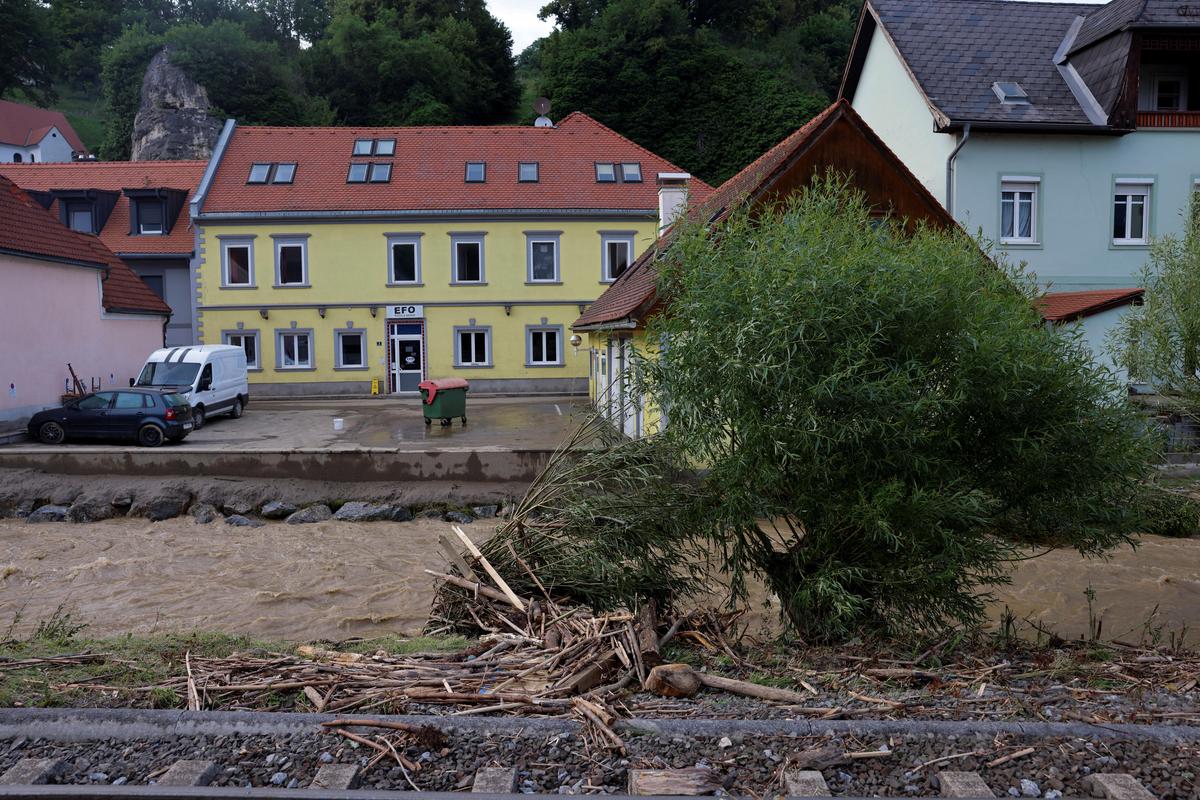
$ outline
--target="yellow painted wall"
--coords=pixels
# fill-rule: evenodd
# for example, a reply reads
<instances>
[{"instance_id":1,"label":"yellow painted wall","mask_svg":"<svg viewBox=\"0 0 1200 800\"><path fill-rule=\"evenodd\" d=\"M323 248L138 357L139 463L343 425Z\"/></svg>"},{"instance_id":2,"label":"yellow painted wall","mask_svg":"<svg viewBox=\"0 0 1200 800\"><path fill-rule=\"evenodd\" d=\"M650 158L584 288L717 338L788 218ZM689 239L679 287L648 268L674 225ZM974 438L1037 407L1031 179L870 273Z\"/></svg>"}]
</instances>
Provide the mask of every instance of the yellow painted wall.
<instances>
[{"instance_id":1,"label":"yellow painted wall","mask_svg":"<svg viewBox=\"0 0 1200 800\"><path fill-rule=\"evenodd\" d=\"M592 368L588 377L588 392L593 405L613 418L614 423L632 434L633 427L640 427L642 435L649 435L659 431L662 421L661 409L651 396L640 397L641 419L634 426L614 418L623 404L623 400L611 397L608 384L615 376L611 374L616 368L611 354L615 351L617 338L628 337L639 355L648 358L656 358L658 349L649 342L644 329L626 331L591 331L586 334L585 345L591 352Z\"/></svg>"},{"instance_id":2,"label":"yellow painted wall","mask_svg":"<svg viewBox=\"0 0 1200 800\"><path fill-rule=\"evenodd\" d=\"M602 232L633 231L635 255L653 241L656 223L648 220L572 220L429 222L266 223L251 225L200 222L203 257L199 271L199 308L203 342L221 342L223 330L259 330L262 370L251 375L252 384L344 382L386 378L386 304L424 304L426 368L427 377L457 376L475 380L587 379L589 372L588 346L570 347L571 325L585 305L602 294ZM527 285L527 231L560 232L560 284ZM274 238L307 233L308 288L275 288ZM484 233L484 286L451 285L451 233ZM388 286L388 234L420 234L421 286ZM253 236L254 288L221 288L222 237ZM473 318L475 326L492 326L492 367L454 367L454 326L468 326ZM563 367L526 367L526 326L543 322L562 326ZM293 327L313 330L314 370L276 369L276 330ZM348 327L367 329L368 370L334 369L335 330ZM372 317L367 304L377 304L377 316ZM268 319L261 318L260 309L267 308ZM325 307L323 319L316 306Z\"/></svg>"}]
</instances>

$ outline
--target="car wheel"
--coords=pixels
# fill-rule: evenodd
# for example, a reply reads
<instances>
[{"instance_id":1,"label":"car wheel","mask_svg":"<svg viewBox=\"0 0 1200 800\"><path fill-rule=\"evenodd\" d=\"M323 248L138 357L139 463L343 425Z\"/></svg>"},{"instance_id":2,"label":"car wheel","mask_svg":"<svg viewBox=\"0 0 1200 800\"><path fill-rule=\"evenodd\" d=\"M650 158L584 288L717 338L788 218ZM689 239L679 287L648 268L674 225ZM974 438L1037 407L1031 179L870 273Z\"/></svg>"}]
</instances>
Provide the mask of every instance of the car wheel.
<instances>
[{"instance_id":1,"label":"car wheel","mask_svg":"<svg viewBox=\"0 0 1200 800\"><path fill-rule=\"evenodd\" d=\"M41 425L38 430L38 437L40 441L46 444L61 444L65 439L65 430L60 423L53 421L49 421Z\"/></svg>"},{"instance_id":2,"label":"car wheel","mask_svg":"<svg viewBox=\"0 0 1200 800\"><path fill-rule=\"evenodd\" d=\"M156 447L161 445L165 439L163 431L157 425L147 424L138 430L137 440L140 445L146 447Z\"/></svg>"},{"instance_id":3,"label":"car wheel","mask_svg":"<svg viewBox=\"0 0 1200 800\"><path fill-rule=\"evenodd\" d=\"M205 420L205 411L203 406L196 406L192 411L193 430L198 430L203 427Z\"/></svg>"},{"instance_id":4,"label":"car wheel","mask_svg":"<svg viewBox=\"0 0 1200 800\"><path fill-rule=\"evenodd\" d=\"M229 413L230 417L234 419L237 419L242 417L244 409L243 403L241 399L237 397Z\"/></svg>"}]
</instances>

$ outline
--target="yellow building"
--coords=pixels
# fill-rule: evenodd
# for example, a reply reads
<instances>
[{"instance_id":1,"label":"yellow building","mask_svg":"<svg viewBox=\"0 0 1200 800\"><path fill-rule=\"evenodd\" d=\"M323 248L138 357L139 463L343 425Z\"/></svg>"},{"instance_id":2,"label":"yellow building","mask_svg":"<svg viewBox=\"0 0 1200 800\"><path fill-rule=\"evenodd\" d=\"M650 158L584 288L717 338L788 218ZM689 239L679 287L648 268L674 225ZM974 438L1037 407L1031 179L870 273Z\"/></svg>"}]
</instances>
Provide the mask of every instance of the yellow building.
<instances>
[{"instance_id":1,"label":"yellow building","mask_svg":"<svg viewBox=\"0 0 1200 800\"><path fill-rule=\"evenodd\" d=\"M257 396L363 394L377 381L381 393L411 392L423 378L465 377L475 391L584 393L591 369L589 349L572 345L570 325L657 235L662 204L676 201L670 185L680 170L582 114L574 113L555 126L388 128L275 128L226 125L191 208L199 243L194 278L199 341L244 346Z\"/></svg>"}]
</instances>

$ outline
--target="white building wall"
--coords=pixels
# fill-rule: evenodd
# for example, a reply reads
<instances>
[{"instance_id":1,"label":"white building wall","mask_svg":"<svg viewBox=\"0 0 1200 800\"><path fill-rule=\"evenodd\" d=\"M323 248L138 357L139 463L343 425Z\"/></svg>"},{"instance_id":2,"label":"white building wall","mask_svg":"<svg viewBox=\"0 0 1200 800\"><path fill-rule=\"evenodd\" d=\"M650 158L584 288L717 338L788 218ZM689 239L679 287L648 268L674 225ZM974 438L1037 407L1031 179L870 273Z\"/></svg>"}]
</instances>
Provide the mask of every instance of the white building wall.
<instances>
[{"instance_id":1,"label":"white building wall","mask_svg":"<svg viewBox=\"0 0 1200 800\"><path fill-rule=\"evenodd\" d=\"M957 144L956 137L934 132L932 115L921 93L885 35L881 26L876 26L854 95L850 100L853 107L935 197L944 204L946 200L946 161Z\"/></svg>"},{"instance_id":2,"label":"white building wall","mask_svg":"<svg viewBox=\"0 0 1200 800\"><path fill-rule=\"evenodd\" d=\"M1075 322L1064 324L1058 328L1065 333L1080 333L1083 342L1090 350L1098 363L1112 370L1122 386L1127 383L1128 376L1126 371L1117 367L1107 348L1107 336L1131 306L1123 306L1089 316Z\"/></svg>"},{"instance_id":3,"label":"white building wall","mask_svg":"<svg viewBox=\"0 0 1200 800\"><path fill-rule=\"evenodd\" d=\"M12 164L15 160L14 155L21 154L21 163L67 162L72 160L72 148L60 131L56 128L52 128L41 141L29 146L18 146L7 143L0 143L0 162Z\"/></svg>"}]
</instances>

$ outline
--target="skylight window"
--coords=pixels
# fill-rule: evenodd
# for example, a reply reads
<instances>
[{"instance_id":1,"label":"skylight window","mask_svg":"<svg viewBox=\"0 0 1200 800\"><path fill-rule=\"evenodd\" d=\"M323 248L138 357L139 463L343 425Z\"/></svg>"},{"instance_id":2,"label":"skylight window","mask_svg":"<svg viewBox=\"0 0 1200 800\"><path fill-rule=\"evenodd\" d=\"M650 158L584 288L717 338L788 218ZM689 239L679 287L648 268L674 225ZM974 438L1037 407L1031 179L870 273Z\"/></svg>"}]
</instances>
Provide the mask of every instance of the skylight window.
<instances>
[{"instance_id":1,"label":"skylight window","mask_svg":"<svg viewBox=\"0 0 1200 800\"><path fill-rule=\"evenodd\" d=\"M379 156L392 156L395 152L395 139L381 139L375 141L375 146L374 155Z\"/></svg>"},{"instance_id":2,"label":"skylight window","mask_svg":"<svg viewBox=\"0 0 1200 800\"><path fill-rule=\"evenodd\" d=\"M254 163L251 167L247 182L251 184L260 184L267 183L272 164L268 163Z\"/></svg>"},{"instance_id":3,"label":"skylight window","mask_svg":"<svg viewBox=\"0 0 1200 800\"><path fill-rule=\"evenodd\" d=\"M640 163L635 162L633 163L621 163L622 182L642 182L642 176Z\"/></svg>"},{"instance_id":4,"label":"skylight window","mask_svg":"<svg viewBox=\"0 0 1200 800\"><path fill-rule=\"evenodd\" d=\"M372 154L374 140L368 139L357 139L354 144L353 155L358 156L368 156Z\"/></svg>"},{"instance_id":5,"label":"skylight window","mask_svg":"<svg viewBox=\"0 0 1200 800\"><path fill-rule=\"evenodd\" d=\"M275 165L272 180L271 182L275 184L289 184L293 182L297 164L293 163L280 163Z\"/></svg>"},{"instance_id":6,"label":"skylight window","mask_svg":"<svg viewBox=\"0 0 1200 800\"><path fill-rule=\"evenodd\" d=\"M467 162L465 170L465 182L485 182L486 178L486 166L485 162Z\"/></svg>"},{"instance_id":7,"label":"skylight window","mask_svg":"<svg viewBox=\"0 0 1200 800\"><path fill-rule=\"evenodd\" d=\"M347 183L361 183L366 182L367 178L369 165L366 163L351 163L349 169L347 179Z\"/></svg>"},{"instance_id":8,"label":"skylight window","mask_svg":"<svg viewBox=\"0 0 1200 800\"><path fill-rule=\"evenodd\" d=\"M597 162L595 165L596 181L600 183L616 182L616 175L615 166L612 162L606 163Z\"/></svg>"},{"instance_id":9,"label":"skylight window","mask_svg":"<svg viewBox=\"0 0 1200 800\"><path fill-rule=\"evenodd\" d=\"M1002 81L992 83L992 89L1002 104L1011 105L1029 105L1030 101L1028 95L1019 82Z\"/></svg>"},{"instance_id":10,"label":"skylight window","mask_svg":"<svg viewBox=\"0 0 1200 800\"><path fill-rule=\"evenodd\" d=\"M523 162L519 164L519 171L518 176L519 182L539 182L539 162Z\"/></svg>"},{"instance_id":11,"label":"skylight window","mask_svg":"<svg viewBox=\"0 0 1200 800\"><path fill-rule=\"evenodd\" d=\"M387 163L371 163L369 179L371 183L382 183L389 182L392 168L391 164Z\"/></svg>"}]
</instances>

